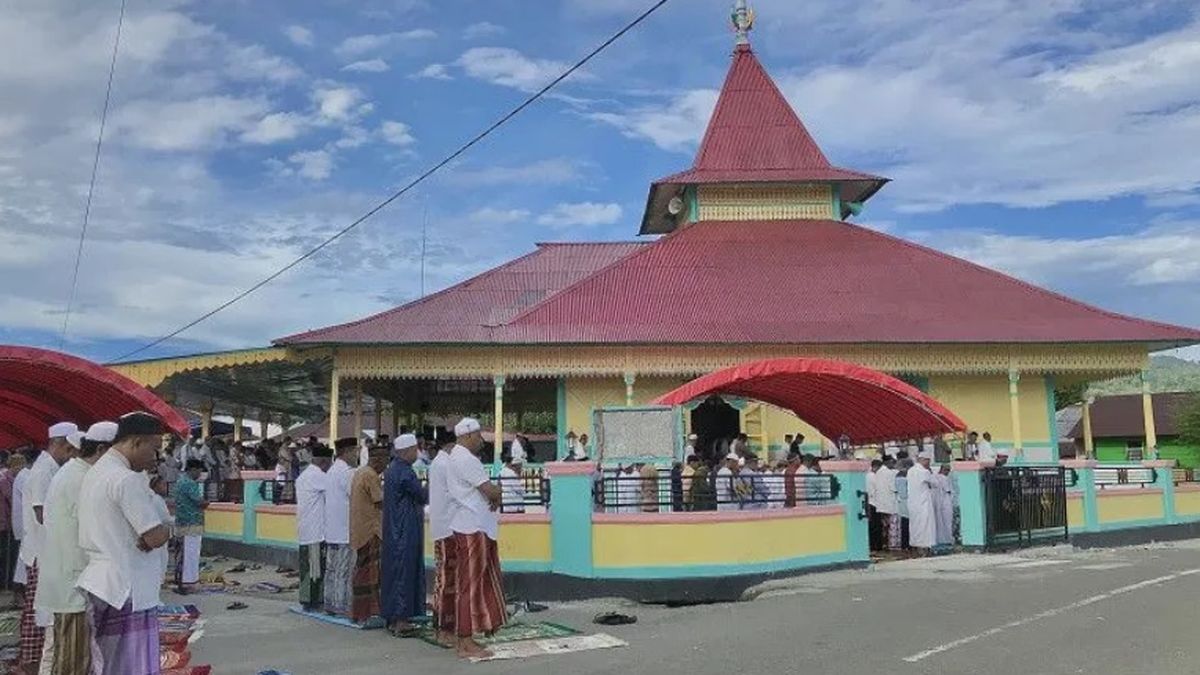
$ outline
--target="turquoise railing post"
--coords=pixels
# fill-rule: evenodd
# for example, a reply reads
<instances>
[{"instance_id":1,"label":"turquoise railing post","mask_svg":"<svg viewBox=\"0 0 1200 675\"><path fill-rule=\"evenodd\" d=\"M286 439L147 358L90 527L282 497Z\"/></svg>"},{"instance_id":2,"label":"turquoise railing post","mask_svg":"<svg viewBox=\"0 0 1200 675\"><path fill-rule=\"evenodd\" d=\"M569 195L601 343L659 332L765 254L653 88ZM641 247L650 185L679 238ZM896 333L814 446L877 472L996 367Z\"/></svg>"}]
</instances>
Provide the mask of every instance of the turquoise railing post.
<instances>
[{"instance_id":1,"label":"turquoise railing post","mask_svg":"<svg viewBox=\"0 0 1200 675\"><path fill-rule=\"evenodd\" d=\"M1175 489L1173 471L1175 464L1175 460L1160 460L1156 459L1144 461L1143 466L1156 470L1155 487L1162 489L1164 523L1169 524L1179 523L1176 513L1175 502Z\"/></svg>"},{"instance_id":2,"label":"turquoise railing post","mask_svg":"<svg viewBox=\"0 0 1200 675\"><path fill-rule=\"evenodd\" d=\"M245 544L257 544L257 530L256 508L261 502L260 490L263 480L256 478L243 478L243 518L242 539Z\"/></svg>"},{"instance_id":3,"label":"turquoise railing post","mask_svg":"<svg viewBox=\"0 0 1200 675\"><path fill-rule=\"evenodd\" d=\"M823 472L833 475L838 481L840 488L837 500L844 508L846 555L848 561L868 561L870 557L869 525L865 503L866 477L871 465L868 461L852 460L836 460L820 462Z\"/></svg>"},{"instance_id":4,"label":"turquoise railing post","mask_svg":"<svg viewBox=\"0 0 1200 675\"><path fill-rule=\"evenodd\" d=\"M982 471L992 466L991 462L964 461L953 463L951 474L958 489L960 517L960 538L962 546L979 548L985 546L987 528Z\"/></svg>"},{"instance_id":5,"label":"turquoise railing post","mask_svg":"<svg viewBox=\"0 0 1200 675\"><path fill-rule=\"evenodd\" d=\"M552 569L553 573L590 579L593 575L592 516L593 510L593 482L597 464L593 462L552 462L544 465L543 471L550 479L550 505Z\"/></svg>"},{"instance_id":6,"label":"turquoise railing post","mask_svg":"<svg viewBox=\"0 0 1200 675\"><path fill-rule=\"evenodd\" d=\"M1078 479L1079 483L1082 487L1085 524L1084 531L1095 531L1099 529L1098 503L1098 496L1095 478L1095 468L1099 463L1095 460L1086 460L1085 465L1077 470L1079 474Z\"/></svg>"}]
</instances>

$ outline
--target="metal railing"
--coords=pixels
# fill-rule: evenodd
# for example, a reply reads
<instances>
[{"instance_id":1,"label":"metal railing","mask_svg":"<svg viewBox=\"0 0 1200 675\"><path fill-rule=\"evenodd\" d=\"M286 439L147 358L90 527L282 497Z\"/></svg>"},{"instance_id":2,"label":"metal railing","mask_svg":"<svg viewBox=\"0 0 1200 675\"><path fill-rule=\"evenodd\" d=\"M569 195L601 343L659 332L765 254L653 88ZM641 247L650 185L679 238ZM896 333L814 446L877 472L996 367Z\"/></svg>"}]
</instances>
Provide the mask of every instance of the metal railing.
<instances>
[{"instance_id":1,"label":"metal railing","mask_svg":"<svg viewBox=\"0 0 1200 675\"><path fill-rule=\"evenodd\" d=\"M1098 467L1094 470L1094 480L1097 488L1102 489L1120 486L1139 486L1143 487L1155 484L1158 478L1157 469L1145 467Z\"/></svg>"},{"instance_id":2,"label":"metal railing","mask_svg":"<svg viewBox=\"0 0 1200 675\"><path fill-rule=\"evenodd\" d=\"M518 477L494 477L491 481L500 487L502 492L502 500L501 513L525 513L529 511L542 512L550 505L550 481L542 475L541 470L528 470Z\"/></svg>"},{"instance_id":3,"label":"metal railing","mask_svg":"<svg viewBox=\"0 0 1200 675\"><path fill-rule=\"evenodd\" d=\"M272 480L262 482L259 487L259 494L260 498L263 502L276 505L287 504L296 504L296 498L295 481L291 480Z\"/></svg>"},{"instance_id":4,"label":"metal railing","mask_svg":"<svg viewBox=\"0 0 1200 675\"><path fill-rule=\"evenodd\" d=\"M705 474L700 476L687 476L662 470L655 477L621 473L617 470L605 470L592 487L595 510L610 513L681 512L770 509L831 503L838 498L841 486L836 477L830 474L792 474L769 473L751 474L744 471L736 475Z\"/></svg>"},{"instance_id":5,"label":"metal railing","mask_svg":"<svg viewBox=\"0 0 1200 675\"><path fill-rule=\"evenodd\" d=\"M244 499L243 487L245 482L240 479L218 479L206 481L201 484L205 501L212 502L220 502L243 503Z\"/></svg>"},{"instance_id":6,"label":"metal railing","mask_svg":"<svg viewBox=\"0 0 1200 675\"><path fill-rule=\"evenodd\" d=\"M1030 545L1036 540L1068 540L1068 527L1066 501L1067 472L1061 467L1006 467L986 469L983 473L987 531L986 543L989 548Z\"/></svg>"}]
</instances>

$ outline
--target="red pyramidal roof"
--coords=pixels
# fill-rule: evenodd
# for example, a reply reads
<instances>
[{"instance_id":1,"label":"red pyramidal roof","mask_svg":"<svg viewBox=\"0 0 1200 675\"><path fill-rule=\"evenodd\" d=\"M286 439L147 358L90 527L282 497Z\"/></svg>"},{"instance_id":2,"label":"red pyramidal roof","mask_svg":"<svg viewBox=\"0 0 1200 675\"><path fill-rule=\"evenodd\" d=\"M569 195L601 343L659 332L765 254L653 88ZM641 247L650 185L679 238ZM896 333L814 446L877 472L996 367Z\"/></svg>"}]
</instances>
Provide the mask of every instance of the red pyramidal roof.
<instances>
[{"instance_id":1,"label":"red pyramidal roof","mask_svg":"<svg viewBox=\"0 0 1200 675\"><path fill-rule=\"evenodd\" d=\"M696 222L650 244L550 246L428 298L370 318L279 340L281 344L396 343L586 344L591 343L698 344L929 343L1067 343L1132 342L1164 347L1200 343L1200 331L1129 317L1096 308L952 256L839 220L774 221Z\"/></svg>"},{"instance_id":2,"label":"red pyramidal roof","mask_svg":"<svg viewBox=\"0 0 1200 675\"><path fill-rule=\"evenodd\" d=\"M685 185L721 183L789 183L818 182L839 184L842 202L863 201L876 192L888 180L878 176L833 166L822 151L748 45L738 45L733 60L692 168L656 181L652 186L642 234L669 232L674 226L658 218L665 212L665 203Z\"/></svg>"}]
</instances>

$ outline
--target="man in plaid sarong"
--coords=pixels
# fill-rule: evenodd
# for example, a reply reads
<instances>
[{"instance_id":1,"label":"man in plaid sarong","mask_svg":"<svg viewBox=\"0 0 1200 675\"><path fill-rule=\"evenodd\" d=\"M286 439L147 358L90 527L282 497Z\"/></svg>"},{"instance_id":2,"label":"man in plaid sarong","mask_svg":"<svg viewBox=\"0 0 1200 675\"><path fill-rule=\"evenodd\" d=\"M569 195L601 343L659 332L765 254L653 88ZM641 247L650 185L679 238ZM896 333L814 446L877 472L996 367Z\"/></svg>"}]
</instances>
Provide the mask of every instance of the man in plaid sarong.
<instances>
[{"instance_id":1,"label":"man in plaid sarong","mask_svg":"<svg viewBox=\"0 0 1200 675\"><path fill-rule=\"evenodd\" d=\"M355 550L355 566L352 581L350 616L355 623L363 623L379 615L381 538L383 493L381 472L387 467L389 453L387 445L376 445L369 448L367 464L357 469L352 480L350 492L350 546Z\"/></svg>"}]
</instances>

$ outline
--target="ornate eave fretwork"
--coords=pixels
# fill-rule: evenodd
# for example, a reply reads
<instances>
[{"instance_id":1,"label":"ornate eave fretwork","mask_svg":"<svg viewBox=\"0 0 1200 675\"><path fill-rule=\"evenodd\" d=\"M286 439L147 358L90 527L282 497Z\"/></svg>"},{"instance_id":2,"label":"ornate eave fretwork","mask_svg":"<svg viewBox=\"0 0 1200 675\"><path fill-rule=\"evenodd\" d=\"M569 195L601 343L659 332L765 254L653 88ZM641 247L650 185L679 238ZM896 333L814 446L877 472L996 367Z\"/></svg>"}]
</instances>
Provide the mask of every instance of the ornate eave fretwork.
<instances>
[{"instance_id":1,"label":"ornate eave fretwork","mask_svg":"<svg viewBox=\"0 0 1200 675\"><path fill-rule=\"evenodd\" d=\"M887 372L932 375L1000 374L1015 370L1030 373L1075 373L1087 375L1121 374L1140 371L1147 363L1147 350L1142 344L983 345L887 344L879 345L613 345L602 346L516 345L377 347L341 347L336 350L336 367L343 378L486 378L498 373L515 377L620 376L626 374L695 376L746 361L783 357L816 357L849 361Z\"/></svg>"}]
</instances>

